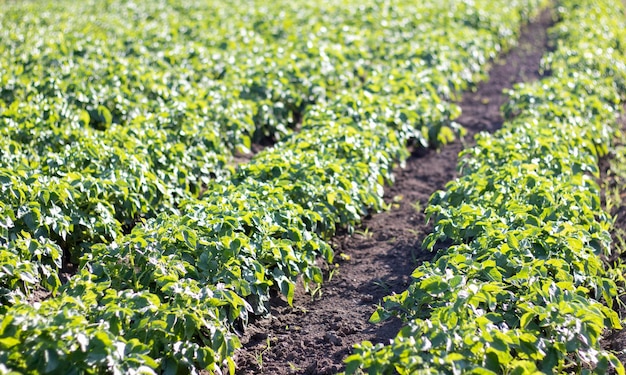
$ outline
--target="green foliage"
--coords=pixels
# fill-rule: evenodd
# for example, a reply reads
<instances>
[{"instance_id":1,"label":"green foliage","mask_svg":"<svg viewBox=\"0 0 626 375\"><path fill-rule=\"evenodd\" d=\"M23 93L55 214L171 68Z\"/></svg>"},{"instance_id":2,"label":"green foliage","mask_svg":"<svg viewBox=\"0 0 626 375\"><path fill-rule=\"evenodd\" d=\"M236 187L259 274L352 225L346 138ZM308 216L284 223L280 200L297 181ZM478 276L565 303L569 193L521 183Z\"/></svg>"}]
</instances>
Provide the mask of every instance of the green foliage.
<instances>
[{"instance_id":1,"label":"green foliage","mask_svg":"<svg viewBox=\"0 0 626 375\"><path fill-rule=\"evenodd\" d=\"M564 0L557 6L560 22L549 32L558 48L543 59L544 68L553 75L535 83L519 85L509 93L510 100L502 109L510 119L495 135L482 134L477 137L477 145L461 153L460 177L432 196L426 212L434 221L434 231L424 240L424 247L431 248L440 240L454 244L439 253L433 262L421 265L412 273L413 282L405 292L388 297L371 318L372 323L398 315L406 324L389 345L360 343L346 362L346 373L455 374L463 373L486 374L580 373L587 374L624 373L624 367L613 354L601 348L599 341L604 329L621 329L620 319L612 307L619 293L615 281L624 279L604 265L600 257L611 255L611 216L603 210L600 200L598 158L608 152L615 133L615 122L624 94L623 86L626 58L620 44L626 36L626 21L620 1L585 2Z\"/></svg>"},{"instance_id":2,"label":"green foliage","mask_svg":"<svg viewBox=\"0 0 626 375\"><path fill-rule=\"evenodd\" d=\"M328 241L338 228L353 229L368 212L385 209L382 186L393 181L392 168L409 157L406 146L436 147L453 139L462 129L453 121L460 109L450 101L485 77L488 62L515 43L520 25L537 10L540 1L369 1L249 3L245 1L117 2L25 2L6 4L0 15L0 211L0 373L197 373L204 368L211 373L234 372L233 354L240 345L237 335L252 314L267 314L271 289L279 290L291 304L297 279L315 288L323 281L318 259L332 262L333 253ZM232 167L233 155L250 152L251 142L268 139L279 143L255 156L249 164ZM59 273L70 264L78 265L77 274L62 286ZM32 293L46 289L52 296L34 303ZM437 283L432 293L443 293L447 283Z\"/></svg>"}]
</instances>

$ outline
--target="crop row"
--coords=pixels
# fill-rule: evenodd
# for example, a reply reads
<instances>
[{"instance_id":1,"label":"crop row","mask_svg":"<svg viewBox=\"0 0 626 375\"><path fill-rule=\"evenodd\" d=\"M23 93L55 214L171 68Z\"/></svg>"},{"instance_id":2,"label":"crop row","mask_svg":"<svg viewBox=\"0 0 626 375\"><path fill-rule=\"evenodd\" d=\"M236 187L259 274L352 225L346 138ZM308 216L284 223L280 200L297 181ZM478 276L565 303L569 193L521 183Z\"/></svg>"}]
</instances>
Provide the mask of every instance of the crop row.
<instances>
[{"instance_id":1,"label":"crop row","mask_svg":"<svg viewBox=\"0 0 626 375\"><path fill-rule=\"evenodd\" d=\"M401 317L406 324L389 345L364 342L355 347L355 354L347 359L347 373L460 374L606 373L612 370L624 375L624 367L613 354L601 348L599 340L605 329L621 329L620 319L612 307L618 293L616 282L624 282L621 270L608 269L601 259L611 254L611 216L602 209L600 198L598 158L606 154L616 133L615 124L626 89L626 56L623 49L626 41L626 17L621 1L583 1L561 0L556 7L557 24L549 32L555 50L543 57L543 68L552 75L536 83L519 85L509 93L510 99L503 109L509 119L495 135L480 134L476 146L461 153L459 165L461 176L432 196L427 212L434 220L434 229L423 244L430 249L438 241L447 241L453 244L439 253L434 261L419 266L412 274L413 281L404 293L387 297L371 321L379 321L393 315Z\"/></svg>"},{"instance_id":2,"label":"crop row","mask_svg":"<svg viewBox=\"0 0 626 375\"><path fill-rule=\"evenodd\" d=\"M502 49L515 41L515 27L529 11L514 4L494 13L488 0L471 6L462 2L448 4L432 1L417 5L395 0L389 4L348 1L334 3L280 2L270 5L214 2L79 2L68 1L47 5L36 2L9 3L0 14L0 172L0 244L6 277L0 283L0 300L8 304L40 287L55 293L60 286L59 271L73 268L94 244L117 242L138 223L162 213L178 214L181 201L198 198L210 183L230 180L233 173L232 154L246 152L253 139L285 137L295 128L312 128L320 124L368 121L387 123L399 143L412 142L423 148L445 142L453 137L458 108L449 101L457 91L469 87L484 76L484 65Z\"/></svg>"},{"instance_id":3,"label":"crop row","mask_svg":"<svg viewBox=\"0 0 626 375\"><path fill-rule=\"evenodd\" d=\"M187 66L186 59L168 54L191 52L168 44L186 29L194 50L203 51L202 43L210 46L215 25L215 48L246 53L249 59L267 54L278 64L311 64L340 77L358 75L359 84L338 86L332 96L314 100L303 115L300 131L254 157L250 163L226 170L219 178L202 179L202 189L192 194L188 176L199 177L188 166L209 167L208 159L180 160L176 154L194 154L196 129L181 130L179 122L173 135L167 127L152 123L158 111L126 118L100 102L75 122L34 126L39 116L24 110L12 91L2 106L8 141L4 154L16 154L3 173L3 214L0 252L2 281L0 337L0 372L55 373L166 373L235 370L231 357L240 344L235 333L244 327L250 314L266 314L270 288L278 288L291 303L296 278L302 276L306 284L323 281L316 258L332 261L333 252L327 241L338 226L351 228L370 210L383 209L382 186L392 180L391 168L407 156L406 143L413 139L425 146L452 137L451 121L459 109L445 100L482 78L489 60L514 43L521 23L537 11L540 1L423 3L418 6L392 2L363 5L349 2L335 4L261 7L232 15L237 6L217 8L218 19L188 21L208 32L204 36L182 22L170 24L158 17L176 17L162 10L139 20L122 11L109 13L99 25L104 35L88 33L76 38L72 47L39 45L29 53L54 51L99 61L111 75L165 65L162 74ZM283 59L279 50L300 43L295 35L314 37L310 48L320 48L313 57ZM71 242L70 260L81 262L77 273L62 287L57 274L67 242ZM252 64L257 69L246 78L261 80L284 71L265 60ZM132 99L133 105L169 105L184 91L177 85L167 98ZM52 297L32 304L26 296L40 285L54 292ZM115 62L137 53L154 60L133 62L124 70ZM106 81L101 90L121 90L114 98L135 98L123 90L114 81ZM222 64L226 72L213 78L221 83L244 57L235 54L235 63ZM134 45L115 33L136 30L143 44ZM65 100L65 78L60 79L54 100ZM208 92L241 93L235 86L220 90L204 85ZM208 124L191 122L201 131L223 131ZM129 50L109 54L108 40ZM261 23L269 11L279 14L276 23ZM170 170L168 182L158 182L160 167ZM57 15L54 8L43 14L44 26ZM5 30L14 40L38 40ZM127 164L143 171L120 175ZM186 8L175 14L210 15ZM27 94L26 98L48 100L48 94ZM21 139L30 125L37 137ZM319 79L327 85L336 84L331 75ZM137 203L127 201L136 194L148 200ZM126 135L147 135L128 144ZM73 164L53 156L61 154L74 158ZM141 154L156 158L155 162L142 163ZM193 103L204 97L194 90ZM27 28L23 33L50 33ZM130 229L137 218L149 218ZM317 38L333 42L317 46ZM99 173L101 164L113 168ZM13 121L13 115L26 116L20 121ZM233 27L232 19L246 20ZM62 6L59 17L69 17ZM27 52L13 56L30 59ZM94 116L105 122L91 123ZM20 15L34 22L27 12Z\"/></svg>"}]
</instances>

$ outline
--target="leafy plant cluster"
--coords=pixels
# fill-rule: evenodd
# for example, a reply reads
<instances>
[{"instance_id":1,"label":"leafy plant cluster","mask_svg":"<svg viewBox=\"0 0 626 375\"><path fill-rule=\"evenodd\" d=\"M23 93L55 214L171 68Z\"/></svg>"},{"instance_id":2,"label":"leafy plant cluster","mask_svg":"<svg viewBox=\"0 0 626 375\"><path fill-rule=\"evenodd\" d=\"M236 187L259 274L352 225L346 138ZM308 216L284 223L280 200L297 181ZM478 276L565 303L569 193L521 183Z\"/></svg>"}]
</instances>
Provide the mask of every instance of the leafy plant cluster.
<instances>
[{"instance_id":1,"label":"leafy plant cluster","mask_svg":"<svg viewBox=\"0 0 626 375\"><path fill-rule=\"evenodd\" d=\"M554 373L604 374L612 371L624 375L624 368L615 355L601 348L599 341L605 329L621 329L620 319L612 308L618 293L616 281L624 282L620 270L607 269L601 258L610 255L612 217L602 209L600 199L598 158L606 154L616 133L615 124L621 102L625 99L626 59L623 48L626 35L626 16L621 1L581 1L561 0L556 7L557 24L549 32L556 49L543 58L544 68L553 74L539 82L519 85L509 93L510 99L503 109L510 118L498 133L478 135L476 146L461 153L459 165L461 176L432 196L427 212L435 221L433 230L423 244L430 249L439 240L453 244L439 253L433 262L421 265L412 274L413 282L405 292L388 297L370 319L376 322L394 315L403 318L405 325L389 345L364 342L355 347L355 354L346 359L347 373L454 374L521 374Z\"/></svg>"},{"instance_id":2,"label":"leafy plant cluster","mask_svg":"<svg viewBox=\"0 0 626 375\"><path fill-rule=\"evenodd\" d=\"M392 142L412 142L421 147L435 146L450 140L459 129L452 121L460 111L449 99L484 77L484 65L499 52L515 42L517 26L532 9L519 0L497 10L490 1L413 4L409 2L305 2L262 4L209 2L56 2L52 4L35 1L7 4L0 16L0 139L0 243L5 259L11 259L0 294L3 303L12 303L40 286L55 293L60 285L58 271L89 253L92 245L117 241L138 223L163 213L179 214L180 201L198 198L211 182L231 179L233 153L246 153L255 139L281 139L297 130L335 123L337 128L347 121L386 124L394 134ZM394 150L388 163L401 159L407 152ZM384 127L377 137L386 137Z\"/></svg>"},{"instance_id":3,"label":"leafy plant cluster","mask_svg":"<svg viewBox=\"0 0 626 375\"><path fill-rule=\"evenodd\" d=\"M0 49L1 186L0 213L0 373L196 373L201 369L234 372L233 354L240 345L237 335L252 314L266 314L271 288L276 288L292 302L296 278L301 276L307 286L323 281L317 258L332 262L333 253L327 241L338 227L352 228L368 211L384 209L383 184L392 181L392 167L406 158L408 141L427 148L453 138L458 108L449 101L483 77L489 60L514 43L520 25L539 8L539 1L410 2L280 2L265 4L206 2L137 2L29 3L13 4L3 13ZM229 167L233 152L246 151L253 137L282 139L244 165ZM68 263L79 263L78 273L62 286L58 270ZM29 298L33 291L44 288L53 295L34 304Z\"/></svg>"}]
</instances>

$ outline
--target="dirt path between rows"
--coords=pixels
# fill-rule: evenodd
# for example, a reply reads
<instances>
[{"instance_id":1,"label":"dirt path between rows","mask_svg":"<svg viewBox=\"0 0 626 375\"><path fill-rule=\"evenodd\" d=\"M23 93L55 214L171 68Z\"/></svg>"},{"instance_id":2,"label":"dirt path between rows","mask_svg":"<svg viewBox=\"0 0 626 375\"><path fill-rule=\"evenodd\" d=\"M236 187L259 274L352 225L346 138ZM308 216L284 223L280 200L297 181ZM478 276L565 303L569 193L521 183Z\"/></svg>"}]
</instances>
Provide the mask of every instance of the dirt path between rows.
<instances>
[{"instance_id":1,"label":"dirt path between rows","mask_svg":"<svg viewBox=\"0 0 626 375\"><path fill-rule=\"evenodd\" d=\"M293 309L280 297L274 298L271 316L251 324L242 340L244 347L236 354L237 374L333 374L344 369L343 361L355 343L367 340L374 342L386 342L396 335L400 327L398 320L379 325L368 324L368 320L377 303L387 294L401 292L408 286L410 275L418 263L431 258L433 254L421 250L421 241L432 229L425 221L423 210L431 194L456 177L457 154L463 149L463 142L457 141L437 151L431 151L420 157L415 156L407 160L406 168L396 170L396 183L385 191L386 200L392 204L392 209L365 220L359 234L337 236L333 242L339 265L331 280L323 285L322 294L313 297L300 291L296 296ZM474 135L480 131L494 131L504 122L499 110L505 99L501 92L515 83L540 79L539 67L540 59L547 49L547 29L552 22L551 14L545 10L539 18L524 28L519 45L494 64L490 72L490 80L480 85L475 92L466 93L460 103L463 113L457 121L469 130L464 143L471 143Z\"/></svg>"}]
</instances>

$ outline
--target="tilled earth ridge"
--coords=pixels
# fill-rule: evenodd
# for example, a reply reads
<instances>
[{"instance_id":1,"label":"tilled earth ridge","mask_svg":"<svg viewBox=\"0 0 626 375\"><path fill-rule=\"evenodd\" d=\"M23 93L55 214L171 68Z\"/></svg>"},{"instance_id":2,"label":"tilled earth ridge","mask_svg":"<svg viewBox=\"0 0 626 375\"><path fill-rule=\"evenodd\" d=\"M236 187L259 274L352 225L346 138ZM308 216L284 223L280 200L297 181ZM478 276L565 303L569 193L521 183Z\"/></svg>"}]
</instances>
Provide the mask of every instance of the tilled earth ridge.
<instances>
[{"instance_id":1,"label":"tilled earth ridge","mask_svg":"<svg viewBox=\"0 0 626 375\"><path fill-rule=\"evenodd\" d=\"M298 287L292 308L279 296L273 299L271 315L250 325L242 338L243 348L236 354L237 374L334 374L344 369L343 360L350 354L353 345L362 341L387 342L394 337L400 328L400 321L393 320L377 325L368 324L368 319L384 296L404 291L409 283L411 273L419 263L432 258L433 254L421 249L422 240L433 228L426 222L423 212L432 193L443 188L447 182L455 178L458 153L473 140L473 136L480 131L494 131L503 124L500 108L506 99L502 92L517 83L541 79L540 61L547 48L547 29L553 23L550 11L546 10L535 20L524 28L518 45L492 65L489 81L482 83L475 91L464 94L460 104L463 114L456 120L468 130L467 136L448 145L437 151L432 150L421 156L414 156L407 160L405 168L395 170L396 181L393 186L385 188L385 197L392 206L390 211L374 215L363 222L362 228L353 236L339 235L333 241L339 267L322 287L322 293L312 297Z\"/></svg>"}]
</instances>

